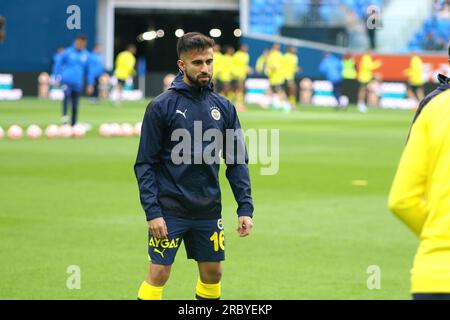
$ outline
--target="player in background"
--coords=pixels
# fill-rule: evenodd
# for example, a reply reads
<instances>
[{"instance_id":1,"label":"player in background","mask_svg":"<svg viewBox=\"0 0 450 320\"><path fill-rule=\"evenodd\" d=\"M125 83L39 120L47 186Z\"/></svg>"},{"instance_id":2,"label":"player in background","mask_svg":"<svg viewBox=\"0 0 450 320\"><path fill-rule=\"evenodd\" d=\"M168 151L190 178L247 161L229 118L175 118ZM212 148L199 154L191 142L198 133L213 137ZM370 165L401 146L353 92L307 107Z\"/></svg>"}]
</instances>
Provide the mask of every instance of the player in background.
<instances>
[{"instance_id":1,"label":"player in background","mask_svg":"<svg viewBox=\"0 0 450 320\"><path fill-rule=\"evenodd\" d=\"M87 39L85 35L78 35L75 40L73 45L64 50L59 60L55 62L54 72L57 84L60 84L64 94L62 113L62 123L66 124L69 122L68 111L68 107L69 101L71 101L72 109L71 120L70 122L73 127L77 122L79 101L84 84L84 78L87 77L88 83L86 90L87 96L93 93L93 83L91 80L90 71L88 67L88 63L90 54L86 49Z\"/></svg>"},{"instance_id":2,"label":"player in background","mask_svg":"<svg viewBox=\"0 0 450 320\"><path fill-rule=\"evenodd\" d=\"M60 66L60 61L63 54L65 48L63 47L58 47L52 58L52 60L51 73L49 81L49 85L59 87L60 85L60 80L56 75L57 69L56 71L56 66Z\"/></svg>"},{"instance_id":3,"label":"player in background","mask_svg":"<svg viewBox=\"0 0 450 320\"><path fill-rule=\"evenodd\" d=\"M356 63L353 57L350 53L345 53L347 54L344 54L342 63L343 67L342 74L344 80L354 80L357 78Z\"/></svg>"},{"instance_id":4,"label":"player in background","mask_svg":"<svg viewBox=\"0 0 450 320\"><path fill-rule=\"evenodd\" d=\"M90 55L88 65L89 71L90 69L89 75L92 79L88 79L88 82L93 83L94 88L93 92L91 96L91 101L95 102L98 101L99 95L99 78L104 74L105 70L103 59L101 55L101 46L97 44L94 48Z\"/></svg>"},{"instance_id":5,"label":"player in background","mask_svg":"<svg viewBox=\"0 0 450 320\"><path fill-rule=\"evenodd\" d=\"M405 73L408 77L408 96L415 99L420 102L424 99L424 68L422 59L414 52L411 57L410 62L409 68L405 70Z\"/></svg>"},{"instance_id":6,"label":"player in background","mask_svg":"<svg viewBox=\"0 0 450 320\"><path fill-rule=\"evenodd\" d=\"M220 45L216 43L213 49L214 53L214 58L213 65L214 71L212 79L214 83L216 92L221 92L223 87L223 85L219 79L223 69L223 55L221 51L221 47Z\"/></svg>"},{"instance_id":7,"label":"player in background","mask_svg":"<svg viewBox=\"0 0 450 320\"><path fill-rule=\"evenodd\" d=\"M389 207L394 214L409 227L420 240L419 247L415 257L411 274L411 291L415 300L450 300L450 165L450 79L443 75L439 75L440 86L422 101L417 112L392 185L389 197ZM449 65L450 63L450 46L449 48Z\"/></svg>"},{"instance_id":8,"label":"player in background","mask_svg":"<svg viewBox=\"0 0 450 320\"><path fill-rule=\"evenodd\" d=\"M220 94L224 96L229 100L233 100L234 96L232 83L233 77L233 70L234 64L233 55L235 51L233 47L228 44L225 48L225 52L221 58L222 62L221 63L221 69L218 78L222 85L222 89Z\"/></svg>"},{"instance_id":9,"label":"player in background","mask_svg":"<svg viewBox=\"0 0 450 320\"><path fill-rule=\"evenodd\" d=\"M287 112L291 111L291 107L287 99L285 91L283 87L285 82L285 74L283 66L283 55L280 50L280 44L274 43L267 58L266 70L271 88L272 102L272 107L277 110L283 110Z\"/></svg>"},{"instance_id":10,"label":"player in background","mask_svg":"<svg viewBox=\"0 0 450 320\"><path fill-rule=\"evenodd\" d=\"M54 78L56 74L56 66L60 64L61 56L62 58L63 54L65 48L60 46L54 54L52 60L52 65L51 72L52 78Z\"/></svg>"},{"instance_id":11,"label":"player in background","mask_svg":"<svg viewBox=\"0 0 450 320\"><path fill-rule=\"evenodd\" d=\"M289 46L286 53L283 56L283 65L285 76L286 93L289 98L289 102L292 108L295 112L297 109L297 85L295 77L297 73L301 71L301 69L298 64L297 48L293 46Z\"/></svg>"},{"instance_id":12,"label":"player in background","mask_svg":"<svg viewBox=\"0 0 450 320\"><path fill-rule=\"evenodd\" d=\"M382 66L382 62L378 60L373 60L371 55L371 51L372 50L368 49L361 58L359 65L358 75L357 77L359 84L358 101L357 106L359 111L364 113L367 112L366 100L367 92L367 87L369 83L373 78L373 72Z\"/></svg>"},{"instance_id":13,"label":"player in background","mask_svg":"<svg viewBox=\"0 0 450 320\"><path fill-rule=\"evenodd\" d=\"M270 48L266 48L262 51L264 52L257 58L255 67L255 71L258 76L267 77L266 71L267 61L268 56L270 52Z\"/></svg>"},{"instance_id":14,"label":"player in background","mask_svg":"<svg viewBox=\"0 0 450 320\"><path fill-rule=\"evenodd\" d=\"M252 71L249 65L249 60L250 58L248 52L248 46L245 44L241 44L238 50L234 53L233 58L233 79L235 82L235 104L237 109L240 110L244 109L244 101L245 81L248 74Z\"/></svg>"},{"instance_id":15,"label":"player in background","mask_svg":"<svg viewBox=\"0 0 450 320\"><path fill-rule=\"evenodd\" d=\"M319 66L319 70L325 77L328 81L332 83L333 87L333 94L336 100L337 109L340 109L341 105L343 74L342 70L343 70L342 60L327 51L324 55L324 57Z\"/></svg>"},{"instance_id":16,"label":"player in background","mask_svg":"<svg viewBox=\"0 0 450 320\"><path fill-rule=\"evenodd\" d=\"M135 75L135 68L136 60L135 56L136 52L136 46L133 44L129 44L126 49L118 54L115 61L115 66L114 75L118 81L116 85L116 89L118 92L118 99L120 102L123 98L123 88L127 79Z\"/></svg>"}]
</instances>

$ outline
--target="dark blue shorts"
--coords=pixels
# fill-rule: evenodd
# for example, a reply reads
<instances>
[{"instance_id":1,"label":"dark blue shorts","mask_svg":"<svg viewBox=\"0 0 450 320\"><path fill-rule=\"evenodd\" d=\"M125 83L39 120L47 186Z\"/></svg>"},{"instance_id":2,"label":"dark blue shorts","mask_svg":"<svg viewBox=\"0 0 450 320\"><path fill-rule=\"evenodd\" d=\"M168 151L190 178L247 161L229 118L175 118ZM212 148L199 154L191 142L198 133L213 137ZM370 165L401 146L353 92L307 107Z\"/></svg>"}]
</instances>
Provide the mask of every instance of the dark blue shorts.
<instances>
[{"instance_id":1,"label":"dark blue shorts","mask_svg":"<svg viewBox=\"0 0 450 320\"><path fill-rule=\"evenodd\" d=\"M415 293L411 296L413 296L413 300L450 300L450 294L448 293Z\"/></svg>"},{"instance_id":2,"label":"dark blue shorts","mask_svg":"<svg viewBox=\"0 0 450 320\"><path fill-rule=\"evenodd\" d=\"M150 261L154 264L165 265L172 265L178 250L183 240L188 259L193 259L199 262L214 262L224 260L224 231L222 219L200 220L187 219L170 216L164 217L168 232L168 238L160 240L152 236L149 230L148 253Z\"/></svg>"},{"instance_id":3,"label":"dark blue shorts","mask_svg":"<svg viewBox=\"0 0 450 320\"><path fill-rule=\"evenodd\" d=\"M281 90L284 90L284 88L283 84L278 84L276 85L272 85L270 86L273 93L275 93Z\"/></svg>"}]
</instances>

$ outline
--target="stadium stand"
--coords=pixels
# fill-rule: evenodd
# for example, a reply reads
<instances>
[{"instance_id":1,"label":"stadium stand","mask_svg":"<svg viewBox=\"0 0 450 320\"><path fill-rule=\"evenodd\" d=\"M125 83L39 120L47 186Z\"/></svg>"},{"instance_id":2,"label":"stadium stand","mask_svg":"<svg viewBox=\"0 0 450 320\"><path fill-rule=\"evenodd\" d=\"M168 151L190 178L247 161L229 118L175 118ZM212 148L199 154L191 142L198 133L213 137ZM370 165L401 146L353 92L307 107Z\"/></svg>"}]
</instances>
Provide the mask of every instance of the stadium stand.
<instances>
[{"instance_id":1,"label":"stadium stand","mask_svg":"<svg viewBox=\"0 0 450 320\"><path fill-rule=\"evenodd\" d=\"M344 25L346 16L345 9L351 9L361 21L365 20L367 15L366 10L369 5L384 6L385 0L283 0L279 1L275 0L251 0L250 5L250 15L249 19L251 32L273 35L278 34L281 26L286 25L310 25L314 24L319 25Z\"/></svg>"},{"instance_id":2,"label":"stadium stand","mask_svg":"<svg viewBox=\"0 0 450 320\"><path fill-rule=\"evenodd\" d=\"M409 41L407 50L419 52L424 51L441 51L446 49L449 41L450 43L450 0L436 0L433 4L433 9L432 16L428 19L425 22L420 30L416 32L412 39Z\"/></svg>"}]
</instances>

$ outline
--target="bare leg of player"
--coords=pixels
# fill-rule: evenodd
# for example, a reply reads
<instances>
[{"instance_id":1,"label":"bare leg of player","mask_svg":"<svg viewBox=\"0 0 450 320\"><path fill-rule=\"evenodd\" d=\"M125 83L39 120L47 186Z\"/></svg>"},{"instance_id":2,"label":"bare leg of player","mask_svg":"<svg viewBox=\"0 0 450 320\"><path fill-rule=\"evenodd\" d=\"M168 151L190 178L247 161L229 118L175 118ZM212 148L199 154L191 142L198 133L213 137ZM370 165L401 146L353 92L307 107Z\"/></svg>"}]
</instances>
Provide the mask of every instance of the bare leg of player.
<instances>
[{"instance_id":1,"label":"bare leg of player","mask_svg":"<svg viewBox=\"0 0 450 320\"><path fill-rule=\"evenodd\" d=\"M197 282L196 293L196 299L203 300L215 300L220 299L221 293L221 287L222 267L220 262L198 262L199 278Z\"/></svg>"},{"instance_id":2,"label":"bare leg of player","mask_svg":"<svg viewBox=\"0 0 450 320\"><path fill-rule=\"evenodd\" d=\"M359 90L358 95L358 109L359 111L364 113L367 112L367 108L365 103L366 97L366 89L364 85L362 85Z\"/></svg>"},{"instance_id":3,"label":"bare leg of player","mask_svg":"<svg viewBox=\"0 0 450 320\"><path fill-rule=\"evenodd\" d=\"M293 111L297 111L298 110L297 105L297 87L295 81L292 81L288 83L288 87L289 101Z\"/></svg>"},{"instance_id":4,"label":"bare leg of player","mask_svg":"<svg viewBox=\"0 0 450 320\"><path fill-rule=\"evenodd\" d=\"M417 90L417 98L419 102L423 100L425 96L423 87L419 87Z\"/></svg>"},{"instance_id":5,"label":"bare leg of player","mask_svg":"<svg viewBox=\"0 0 450 320\"><path fill-rule=\"evenodd\" d=\"M154 264L150 262L148 274L145 280L148 283L154 286L156 286L160 287L164 286L167 281L168 280L170 275L171 267L170 265L162 265Z\"/></svg>"}]
</instances>

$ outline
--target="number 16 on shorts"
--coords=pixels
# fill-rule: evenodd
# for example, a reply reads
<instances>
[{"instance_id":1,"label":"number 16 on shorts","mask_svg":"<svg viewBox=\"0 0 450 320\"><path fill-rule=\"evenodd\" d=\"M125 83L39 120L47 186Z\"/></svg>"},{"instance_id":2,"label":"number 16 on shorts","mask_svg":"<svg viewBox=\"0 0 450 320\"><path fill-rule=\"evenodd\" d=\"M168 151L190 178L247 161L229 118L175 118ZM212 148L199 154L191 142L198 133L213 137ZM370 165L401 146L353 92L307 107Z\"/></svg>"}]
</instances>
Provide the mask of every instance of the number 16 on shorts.
<instances>
[{"instance_id":1,"label":"number 16 on shorts","mask_svg":"<svg viewBox=\"0 0 450 320\"><path fill-rule=\"evenodd\" d=\"M218 219L217 222L217 231L216 231L211 235L210 240L213 244L214 251L217 252L219 251L219 247L223 252L225 250L224 237L224 230L223 219Z\"/></svg>"},{"instance_id":2,"label":"number 16 on shorts","mask_svg":"<svg viewBox=\"0 0 450 320\"><path fill-rule=\"evenodd\" d=\"M225 250L224 239L224 230L222 230L218 233L219 232L214 232L212 236L210 237L210 241L212 241L214 246L214 250L215 252L219 251L219 247L221 250Z\"/></svg>"}]
</instances>

